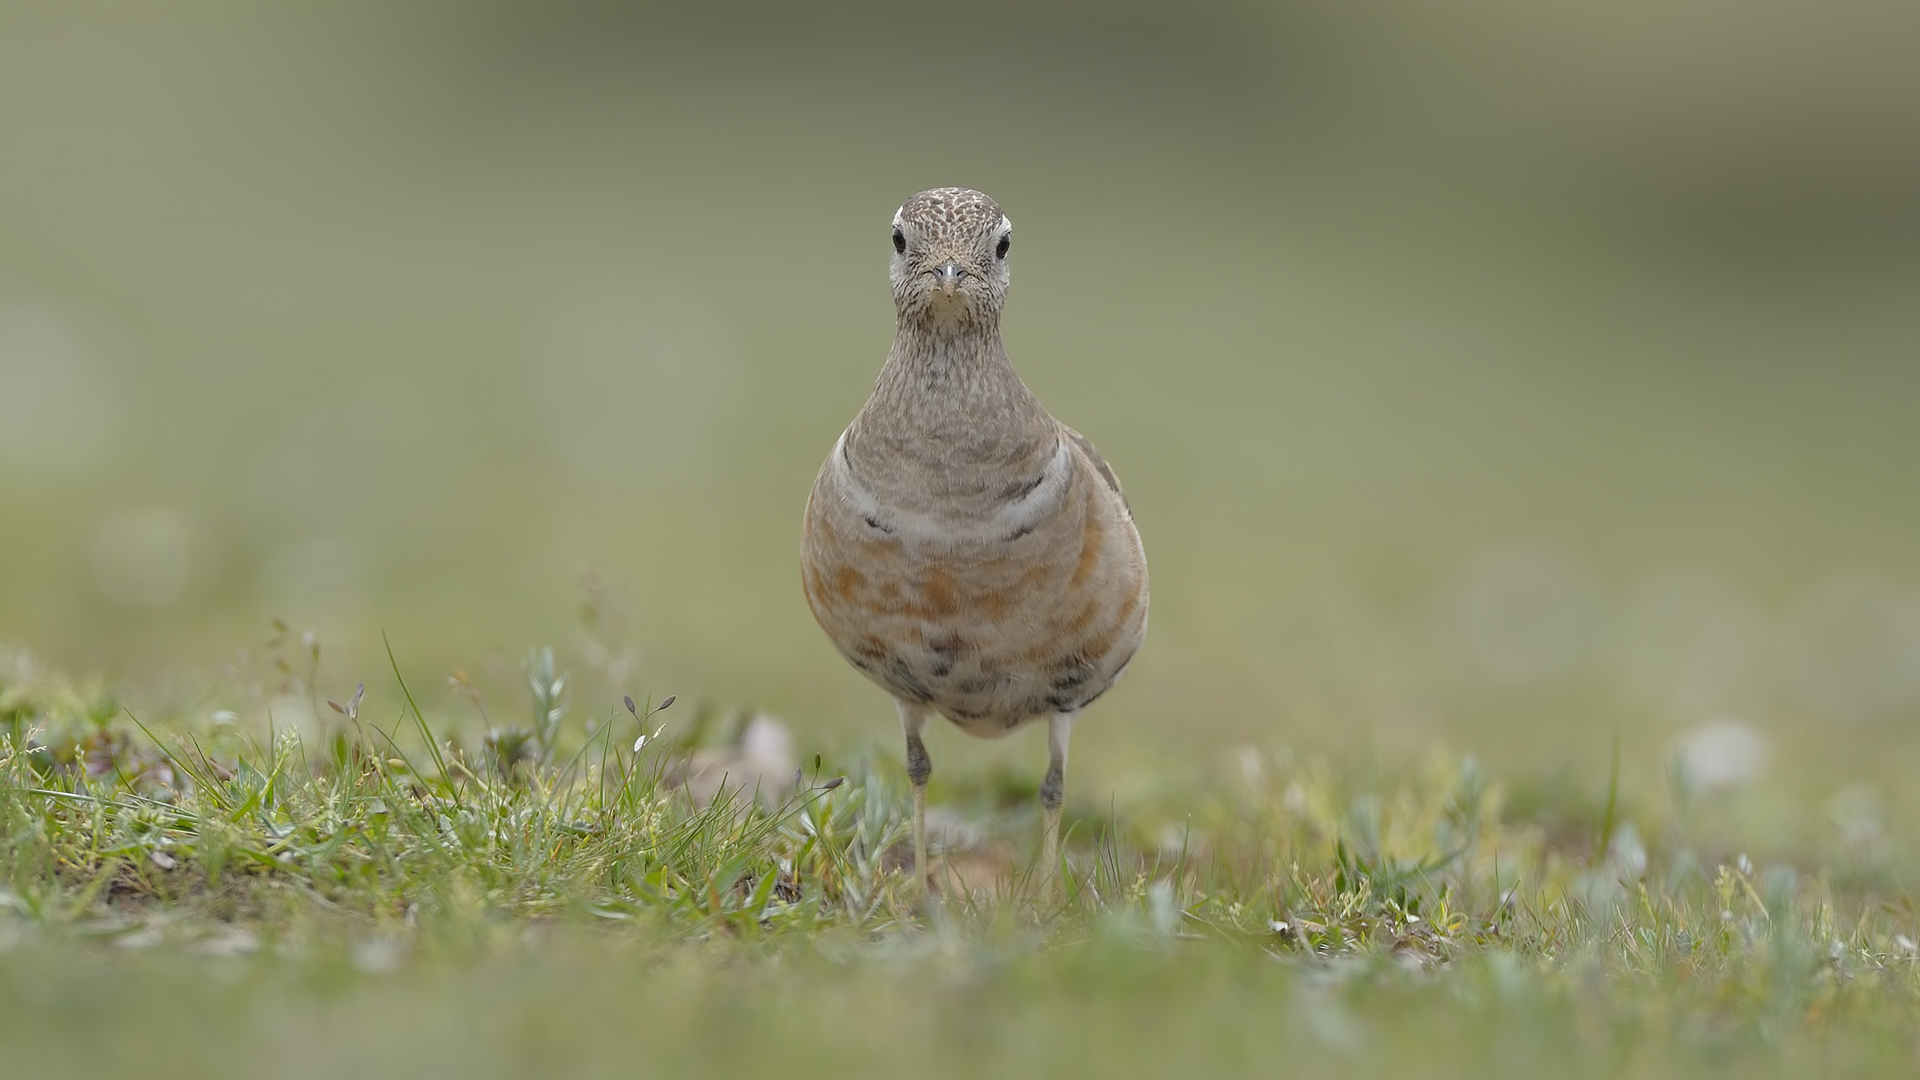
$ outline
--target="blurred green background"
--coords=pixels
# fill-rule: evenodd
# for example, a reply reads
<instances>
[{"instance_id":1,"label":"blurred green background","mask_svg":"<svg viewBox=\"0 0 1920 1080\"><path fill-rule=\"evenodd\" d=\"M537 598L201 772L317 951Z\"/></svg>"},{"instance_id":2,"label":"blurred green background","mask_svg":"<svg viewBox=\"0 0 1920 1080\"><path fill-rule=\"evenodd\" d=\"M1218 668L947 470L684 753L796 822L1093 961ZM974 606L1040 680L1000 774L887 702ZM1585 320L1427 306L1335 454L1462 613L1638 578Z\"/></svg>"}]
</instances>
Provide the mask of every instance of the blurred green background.
<instances>
[{"instance_id":1,"label":"blurred green background","mask_svg":"<svg viewBox=\"0 0 1920 1080\"><path fill-rule=\"evenodd\" d=\"M515 701L525 649L555 643L590 714L622 690L768 708L795 727L801 747L894 737L890 707L813 628L796 580L797 519L816 465L863 399L891 338L886 222L911 191L951 183L987 189L1020 225L1008 347L1043 401L1102 445L1128 486L1155 573L1150 643L1076 740L1076 787L1089 799L1219 767L1243 743L1369 761L1451 750L1603 779L1611 740L1648 777L1677 751L1704 785L1767 776L1818 792L1881 792L1912 765L1920 710L1920 151L1920 7L1872 3L1042 4L724 3L680 10L592 4L71 4L0 2L0 639L48 664L116 682L148 713L190 715L236 705L229 683L280 618L323 642L322 690L395 708L382 630L434 711L454 709L438 680L456 667ZM941 737L943 769L1002 757L1039 772L1032 739L987 747Z\"/></svg>"}]
</instances>

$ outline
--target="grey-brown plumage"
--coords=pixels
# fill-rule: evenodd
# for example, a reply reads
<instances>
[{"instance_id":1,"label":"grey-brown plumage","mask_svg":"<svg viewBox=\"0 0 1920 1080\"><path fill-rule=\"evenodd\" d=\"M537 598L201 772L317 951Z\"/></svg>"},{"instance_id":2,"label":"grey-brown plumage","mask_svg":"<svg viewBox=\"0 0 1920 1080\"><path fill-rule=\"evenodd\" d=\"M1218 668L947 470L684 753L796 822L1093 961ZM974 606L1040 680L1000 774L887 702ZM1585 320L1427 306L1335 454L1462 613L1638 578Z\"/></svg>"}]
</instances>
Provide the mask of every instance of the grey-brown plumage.
<instances>
[{"instance_id":1,"label":"grey-brown plumage","mask_svg":"<svg viewBox=\"0 0 1920 1080\"><path fill-rule=\"evenodd\" d=\"M807 505L802 544L802 582L815 617L847 660L894 696L901 716L914 791L916 875L925 882L925 783L932 770L921 733L935 712L977 737L998 737L1042 716L1050 720L1050 766L1041 790L1044 817L1042 873L1054 872L1069 732L1075 715L1109 687L1129 662L1144 635L1149 591L1143 548L1114 473L1088 440L1049 415L1007 360L998 325L1008 283L1011 225L993 201L977 191L946 187L915 194L895 215L891 277L897 315L895 340L872 394L822 465Z\"/></svg>"}]
</instances>

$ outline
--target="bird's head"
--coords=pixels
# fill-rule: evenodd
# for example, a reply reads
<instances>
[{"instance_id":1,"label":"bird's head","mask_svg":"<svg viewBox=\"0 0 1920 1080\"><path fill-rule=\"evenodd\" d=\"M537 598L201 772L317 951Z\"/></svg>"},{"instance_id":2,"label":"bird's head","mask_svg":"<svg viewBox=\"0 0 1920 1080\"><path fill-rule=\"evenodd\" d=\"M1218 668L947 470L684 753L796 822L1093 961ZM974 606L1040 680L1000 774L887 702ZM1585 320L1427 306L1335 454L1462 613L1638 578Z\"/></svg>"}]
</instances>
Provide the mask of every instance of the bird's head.
<instances>
[{"instance_id":1,"label":"bird's head","mask_svg":"<svg viewBox=\"0 0 1920 1080\"><path fill-rule=\"evenodd\" d=\"M985 194L965 188L939 188L918 193L907 200L894 215L892 226L893 257L889 276L899 315L940 325L991 324L998 319L1008 285L1011 224L997 204Z\"/></svg>"}]
</instances>

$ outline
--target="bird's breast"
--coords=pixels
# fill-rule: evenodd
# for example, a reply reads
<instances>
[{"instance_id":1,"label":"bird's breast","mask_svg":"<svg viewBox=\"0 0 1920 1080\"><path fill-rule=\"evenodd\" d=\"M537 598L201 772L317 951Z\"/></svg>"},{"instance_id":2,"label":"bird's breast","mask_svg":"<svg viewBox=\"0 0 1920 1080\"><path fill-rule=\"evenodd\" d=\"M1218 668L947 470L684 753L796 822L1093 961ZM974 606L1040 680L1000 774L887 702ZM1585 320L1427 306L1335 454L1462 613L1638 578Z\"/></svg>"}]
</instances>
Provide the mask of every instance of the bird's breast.
<instances>
[{"instance_id":1,"label":"bird's breast","mask_svg":"<svg viewBox=\"0 0 1920 1080\"><path fill-rule=\"evenodd\" d=\"M1038 716L1078 710L1108 688L1144 635L1147 599L1145 564L1137 533L1115 492L1093 476L1059 436L1020 466L986 478L944 475L930 469L917 478L907 476L894 455L888 468L863 469L843 438L819 473L808 505L802 555L803 585L817 620L849 662L899 698L932 706L974 735L1001 735Z\"/></svg>"}]
</instances>

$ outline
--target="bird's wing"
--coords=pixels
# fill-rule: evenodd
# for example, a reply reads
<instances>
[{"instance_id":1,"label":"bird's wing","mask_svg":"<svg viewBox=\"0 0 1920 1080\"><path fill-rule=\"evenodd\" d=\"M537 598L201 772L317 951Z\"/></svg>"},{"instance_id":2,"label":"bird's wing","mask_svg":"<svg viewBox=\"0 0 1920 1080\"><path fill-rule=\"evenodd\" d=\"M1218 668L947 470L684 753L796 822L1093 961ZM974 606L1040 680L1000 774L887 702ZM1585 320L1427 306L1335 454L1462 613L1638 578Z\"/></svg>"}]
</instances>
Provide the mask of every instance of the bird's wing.
<instances>
[{"instance_id":1,"label":"bird's wing","mask_svg":"<svg viewBox=\"0 0 1920 1080\"><path fill-rule=\"evenodd\" d=\"M1089 439L1070 427L1062 425L1063 431L1084 453L1102 479L1120 500L1129 517L1132 516L1130 505L1114 472L1104 457Z\"/></svg>"}]
</instances>

